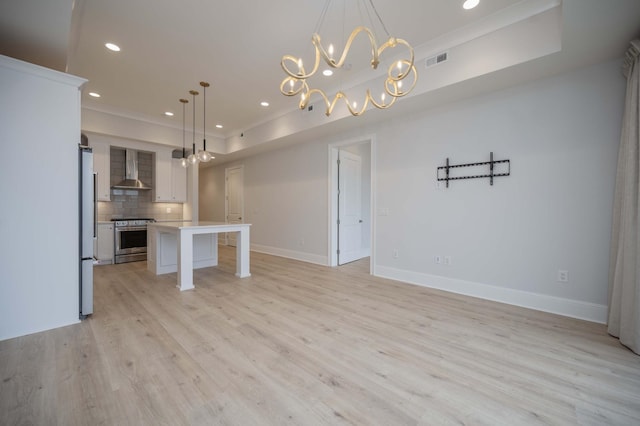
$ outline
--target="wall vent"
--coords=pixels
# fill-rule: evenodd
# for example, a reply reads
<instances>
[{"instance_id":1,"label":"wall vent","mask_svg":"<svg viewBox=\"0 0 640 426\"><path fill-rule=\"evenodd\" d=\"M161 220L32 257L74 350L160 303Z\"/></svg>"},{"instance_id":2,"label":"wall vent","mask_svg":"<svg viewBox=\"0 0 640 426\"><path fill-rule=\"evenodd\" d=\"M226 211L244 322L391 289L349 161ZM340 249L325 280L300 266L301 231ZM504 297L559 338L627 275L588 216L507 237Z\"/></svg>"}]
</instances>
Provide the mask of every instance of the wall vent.
<instances>
[{"instance_id":1,"label":"wall vent","mask_svg":"<svg viewBox=\"0 0 640 426\"><path fill-rule=\"evenodd\" d=\"M448 59L448 52L443 52L426 59L425 64L426 68L428 68L439 64L447 61Z\"/></svg>"},{"instance_id":2,"label":"wall vent","mask_svg":"<svg viewBox=\"0 0 640 426\"><path fill-rule=\"evenodd\" d=\"M174 149L172 152L172 154L171 158L176 159L181 159L182 157L183 151L182 153L182 148L178 149ZM191 149L187 149L185 150L185 154L186 156L190 155L191 151Z\"/></svg>"}]
</instances>

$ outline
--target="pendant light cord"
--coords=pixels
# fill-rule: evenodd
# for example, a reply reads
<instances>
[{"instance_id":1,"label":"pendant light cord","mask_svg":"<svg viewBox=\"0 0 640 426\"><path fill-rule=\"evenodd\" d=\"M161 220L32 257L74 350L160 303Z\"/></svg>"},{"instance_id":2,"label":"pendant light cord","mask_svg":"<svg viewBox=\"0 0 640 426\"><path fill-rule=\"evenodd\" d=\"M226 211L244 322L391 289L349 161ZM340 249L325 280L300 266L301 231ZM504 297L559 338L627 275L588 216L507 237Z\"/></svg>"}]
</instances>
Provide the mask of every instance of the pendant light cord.
<instances>
[{"instance_id":1,"label":"pendant light cord","mask_svg":"<svg viewBox=\"0 0 640 426\"><path fill-rule=\"evenodd\" d=\"M208 85L208 83L201 82L200 84L203 86L203 150L206 151L206 88Z\"/></svg>"},{"instance_id":2,"label":"pendant light cord","mask_svg":"<svg viewBox=\"0 0 640 426\"><path fill-rule=\"evenodd\" d=\"M188 100L182 98L178 100L182 103L183 107L182 106L183 112L182 118L183 124L182 133L183 145L182 154L183 162L185 158L186 160L186 150L185 145L186 133L185 129L186 121L186 103L188 103Z\"/></svg>"},{"instance_id":3,"label":"pendant light cord","mask_svg":"<svg viewBox=\"0 0 640 426\"><path fill-rule=\"evenodd\" d=\"M369 2L378 19L381 24L383 29L388 37L390 37L390 34L387 29L378 12L373 3L373 0L369 0Z\"/></svg>"},{"instance_id":4,"label":"pendant light cord","mask_svg":"<svg viewBox=\"0 0 640 426\"><path fill-rule=\"evenodd\" d=\"M199 93L196 91L191 89L190 93L193 97L193 123L192 144L192 155L196 155L195 146L195 123L196 109L195 96Z\"/></svg>"},{"instance_id":5,"label":"pendant light cord","mask_svg":"<svg viewBox=\"0 0 640 426\"><path fill-rule=\"evenodd\" d=\"M324 6L320 16L317 23L316 24L314 32L318 34L320 30L324 21L326 14L331 3L331 0L327 0Z\"/></svg>"},{"instance_id":6,"label":"pendant light cord","mask_svg":"<svg viewBox=\"0 0 640 426\"><path fill-rule=\"evenodd\" d=\"M180 101L182 102L183 106L183 117L182 115L183 121L183 127L182 131L183 141L183 147L182 158L186 158L185 138L185 124L186 104L186 100L182 99Z\"/></svg>"}]
</instances>

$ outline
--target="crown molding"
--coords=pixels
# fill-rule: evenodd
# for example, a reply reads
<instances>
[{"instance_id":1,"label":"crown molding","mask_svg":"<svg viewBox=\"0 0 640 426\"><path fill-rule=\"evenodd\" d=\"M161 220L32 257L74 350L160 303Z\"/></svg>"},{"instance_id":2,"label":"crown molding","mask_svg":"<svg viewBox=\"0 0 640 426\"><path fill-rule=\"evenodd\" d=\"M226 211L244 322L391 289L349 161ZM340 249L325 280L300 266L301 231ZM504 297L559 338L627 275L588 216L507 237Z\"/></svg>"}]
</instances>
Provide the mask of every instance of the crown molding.
<instances>
[{"instance_id":1,"label":"crown molding","mask_svg":"<svg viewBox=\"0 0 640 426\"><path fill-rule=\"evenodd\" d=\"M69 74L20 60L6 56L0 55L0 66L5 68L43 78L78 88L80 88L89 80Z\"/></svg>"}]
</instances>

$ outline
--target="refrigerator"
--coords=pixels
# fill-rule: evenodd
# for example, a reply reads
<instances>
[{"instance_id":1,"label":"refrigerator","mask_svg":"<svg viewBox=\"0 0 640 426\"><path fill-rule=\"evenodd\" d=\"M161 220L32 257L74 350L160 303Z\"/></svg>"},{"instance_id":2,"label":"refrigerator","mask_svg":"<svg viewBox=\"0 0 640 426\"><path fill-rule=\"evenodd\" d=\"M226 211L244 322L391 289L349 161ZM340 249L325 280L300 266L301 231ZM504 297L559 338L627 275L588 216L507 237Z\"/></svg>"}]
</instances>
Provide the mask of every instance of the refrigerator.
<instances>
[{"instance_id":1,"label":"refrigerator","mask_svg":"<svg viewBox=\"0 0 640 426\"><path fill-rule=\"evenodd\" d=\"M80 319L84 319L89 315L93 313L93 269L94 263L93 242L96 237L97 230L96 215L96 181L93 169L93 154L91 148L80 144L79 149L79 245L79 313Z\"/></svg>"}]
</instances>

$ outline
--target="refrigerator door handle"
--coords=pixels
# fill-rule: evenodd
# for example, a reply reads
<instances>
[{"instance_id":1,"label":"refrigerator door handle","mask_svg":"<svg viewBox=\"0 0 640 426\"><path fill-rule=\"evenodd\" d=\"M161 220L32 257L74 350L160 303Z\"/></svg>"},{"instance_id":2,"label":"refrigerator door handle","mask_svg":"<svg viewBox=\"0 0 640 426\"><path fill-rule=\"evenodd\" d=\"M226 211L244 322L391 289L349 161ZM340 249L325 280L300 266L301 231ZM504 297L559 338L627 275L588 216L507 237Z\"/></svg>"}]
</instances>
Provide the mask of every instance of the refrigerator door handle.
<instances>
[{"instance_id":1,"label":"refrigerator door handle","mask_svg":"<svg viewBox=\"0 0 640 426\"><path fill-rule=\"evenodd\" d=\"M94 219L93 224L93 238L96 239L97 237L97 182L97 174L93 172L93 215Z\"/></svg>"}]
</instances>

